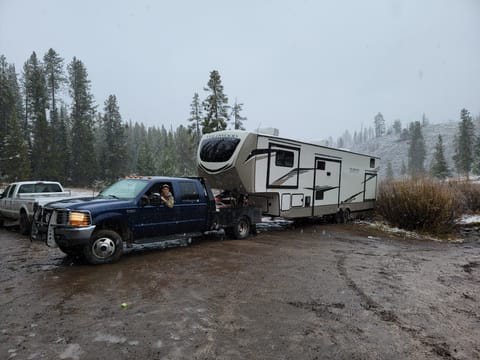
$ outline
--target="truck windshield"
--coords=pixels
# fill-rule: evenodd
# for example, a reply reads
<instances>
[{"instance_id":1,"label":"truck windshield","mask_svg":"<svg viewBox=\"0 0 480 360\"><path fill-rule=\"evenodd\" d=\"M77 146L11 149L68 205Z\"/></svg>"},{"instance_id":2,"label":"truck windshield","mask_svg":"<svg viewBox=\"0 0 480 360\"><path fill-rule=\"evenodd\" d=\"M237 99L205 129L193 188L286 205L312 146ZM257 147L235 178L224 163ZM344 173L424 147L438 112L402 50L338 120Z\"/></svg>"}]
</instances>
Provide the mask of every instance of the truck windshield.
<instances>
[{"instance_id":1,"label":"truck windshield","mask_svg":"<svg viewBox=\"0 0 480 360\"><path fill-rule=\"evenodd\" d=\"M206 139L202 141L200 151L200 160L207 162L224 162L229 160L232 156L234 152L240 141L240 139L236 138L213 138L211 139Z\"/></svg>"},{"instance_id":2,"label":"truck windshield","mask_svg":"<svg viewBox=\"0 0 480 360\"><path fill-rule=\"evenodd\" d=\"M112 197L126 199L133 199L137 197L141 192L148 184L148 180L134 179L124 179L126 180L121 180L113 184L100 192L98 196L107 197Z\"/></svg>"}]
</instances>

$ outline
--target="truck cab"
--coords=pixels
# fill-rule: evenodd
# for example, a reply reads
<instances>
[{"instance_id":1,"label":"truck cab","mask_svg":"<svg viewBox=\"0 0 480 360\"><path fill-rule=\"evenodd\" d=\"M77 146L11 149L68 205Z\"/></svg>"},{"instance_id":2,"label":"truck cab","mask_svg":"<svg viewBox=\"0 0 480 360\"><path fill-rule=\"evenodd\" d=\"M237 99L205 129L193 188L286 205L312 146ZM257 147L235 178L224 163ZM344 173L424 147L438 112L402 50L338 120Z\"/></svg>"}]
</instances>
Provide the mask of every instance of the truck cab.
<instances>
[{"instance_id":1,"label":"truck cab","mask_svg":"<svg viewBox=\"0 0 480 360\"><path fill-rule=\"evenodd\" d=\"M166 247L188 244L192 238L220 228L220 219L226 227L238 226L235 232L240 237L247 235L242 229L260 220L259 210L249 217L253 210L240 211L236 209L225 211L217 210L214 196L207 182L201 178L147 177L136 176L123 179L106 188L94 197L69 199L49 203L39 208L35 214L31 238L44 240L50 245L57 245L65 254L83 257L92 264L110 263L118 260L122 254L124 246L129 247L139 244L162 242ZM170 191L174 198L174 205L169 208L160 195L165 184L169 187Z\"/></svg>"}]
</instances>

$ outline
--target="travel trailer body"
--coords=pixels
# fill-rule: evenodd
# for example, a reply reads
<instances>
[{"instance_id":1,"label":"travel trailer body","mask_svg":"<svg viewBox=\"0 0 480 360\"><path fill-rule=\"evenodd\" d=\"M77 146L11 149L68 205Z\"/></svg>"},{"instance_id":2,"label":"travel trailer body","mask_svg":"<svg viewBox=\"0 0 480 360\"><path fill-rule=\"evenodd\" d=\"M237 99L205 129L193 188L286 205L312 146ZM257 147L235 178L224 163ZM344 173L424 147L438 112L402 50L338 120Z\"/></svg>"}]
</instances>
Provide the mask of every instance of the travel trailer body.
<instances>
[{"instance_id":1,"label":"travel trailer body","mask_svg":"<svg viewBox=\"0 0 480 360\"><path fill-rule=\"evenodd\" d=\"M373 209L376 197L377 178L379 158L372 156L265 134L235 130L204 134L200 143L197 156L199 176L207 178L213 188L228 190L235 194L248 195L249 201L262 209L263 214L288 218L317 217L335 214L345 221L351 213L364 211Z\"/></svg>"}]
</instances>

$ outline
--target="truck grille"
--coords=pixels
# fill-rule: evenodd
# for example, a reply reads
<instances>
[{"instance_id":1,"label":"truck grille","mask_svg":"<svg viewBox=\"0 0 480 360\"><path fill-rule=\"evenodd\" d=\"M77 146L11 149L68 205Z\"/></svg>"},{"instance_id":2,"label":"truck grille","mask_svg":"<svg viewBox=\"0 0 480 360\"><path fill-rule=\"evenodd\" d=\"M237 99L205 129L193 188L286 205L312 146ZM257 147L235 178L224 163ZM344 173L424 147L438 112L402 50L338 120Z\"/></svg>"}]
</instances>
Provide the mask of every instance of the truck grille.
<instances>
[{"instance_id":1,"label":"truck grille","mask_svg":"<svg viewBox=\"0 0 480 360\"><path fill-rule=\"evenodd\" d=\"M37 218L37 221L43 224L48 224L49 221L51 225L67 225L69 222L69 211L65 210L57 210L45 208L42 208L38 210L37 214L39 214ZM56 220L55 222L50 222L50 221L54 212L56 212Z\"/></svg>"}]
</instances>

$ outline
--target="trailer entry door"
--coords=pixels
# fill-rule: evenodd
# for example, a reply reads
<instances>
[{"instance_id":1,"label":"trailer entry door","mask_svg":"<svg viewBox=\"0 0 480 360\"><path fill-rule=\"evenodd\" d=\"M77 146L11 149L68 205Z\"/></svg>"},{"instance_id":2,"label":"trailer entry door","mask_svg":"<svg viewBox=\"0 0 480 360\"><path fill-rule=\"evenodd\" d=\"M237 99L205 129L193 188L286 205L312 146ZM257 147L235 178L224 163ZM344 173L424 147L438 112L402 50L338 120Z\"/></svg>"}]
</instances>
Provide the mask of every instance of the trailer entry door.
<instances>
[{"instance_id":1,"label":"trailer entry door","mask_svg":"<svg viewBox=\"0 0 480 360\"><path fill-rule=\"evenodd\" d=\"M341 160L320 157L316 157L314 166L315 166L313 193L313 207L314 205L313 215L318 216L322 214L319 208L320 206L331 205L337 205L338 207L339 201L340 178L341 170Z\"/></svg>"},{"instance_id":2,"label":"trailer entry door","mask_svg":"<svg viewBox=\"0 0 480 360\"><path fill-rule=\"evenodd\" d=\"M377 173L371 173L367 172L365 173L364 184L364 201L375 200L376 198L377 177Z\"/></svg>"}]
</instances>

